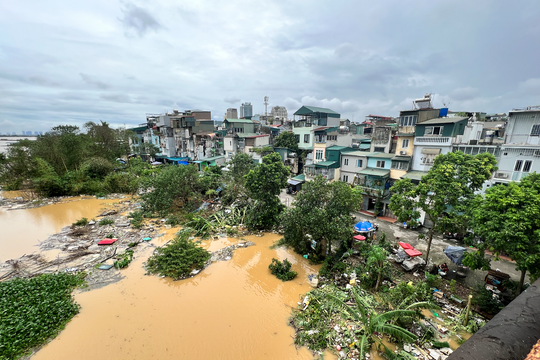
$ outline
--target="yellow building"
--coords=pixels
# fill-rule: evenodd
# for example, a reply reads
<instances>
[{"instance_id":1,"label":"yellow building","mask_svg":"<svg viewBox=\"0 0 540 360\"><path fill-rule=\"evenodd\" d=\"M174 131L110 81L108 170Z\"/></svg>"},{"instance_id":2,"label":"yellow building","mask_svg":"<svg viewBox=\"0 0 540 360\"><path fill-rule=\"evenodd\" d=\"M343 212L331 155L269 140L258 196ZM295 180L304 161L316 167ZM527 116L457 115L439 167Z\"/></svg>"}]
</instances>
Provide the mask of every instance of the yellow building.
<instances>
[{"instance_id":1,"label":"yellow building","mask_svg":"<svg viewBox=\"0 0 540 360\"><path fill-rule=\"evenodd\" d=\"M412 158L414 145L414 132L409 133L398 133L397 136L396 153L392 160L390 175L390 179L399 180L411 167Z\"/></svg>"}]
</instances>

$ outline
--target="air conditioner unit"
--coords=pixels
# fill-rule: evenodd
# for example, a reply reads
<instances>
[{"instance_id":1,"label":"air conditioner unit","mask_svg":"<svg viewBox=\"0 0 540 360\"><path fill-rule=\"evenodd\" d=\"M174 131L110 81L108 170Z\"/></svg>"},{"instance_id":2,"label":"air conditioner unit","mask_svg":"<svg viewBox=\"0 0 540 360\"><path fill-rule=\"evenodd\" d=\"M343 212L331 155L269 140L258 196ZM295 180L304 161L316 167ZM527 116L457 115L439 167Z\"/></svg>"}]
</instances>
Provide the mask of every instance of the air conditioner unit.
<instances>
[{"instance_id":1,"label":"air conditioner unit","mask_svg":"<svg viewBox=\"0 0 540 360\"><path fill-rule=\"evenodd\" d=\"M406 155L407 152L405 151L400 151L399 154L402 155Z\"/></svg>"},{"instance_id":2,"label":"air conditioner unit","mask_svg":"<svg viewBox=\"0 0 540 360\"><path fill-rule=\"evenodd\" d=\"M540 150L535 150L533 155L536 157L540 157Z\"/></svg>"},{"instance_id":3,"label":"air conditioner unit","mask_svg":"<svg viewBox=\"0 0 540 360\"><path fill-rule=\"evenodd\" d=\"M508 173L504 173L498 172L495 177L498 178L502 179L506 179L509 178L509 174Z\"/></svg>"},{"instance_id":4,"label":"air conditioner unit","mask_svg":"<svg viewBox=\"0 0 540 360\"><path fill-rule=\"evenodd\" d=\"M478 144L478 140L470 140L469 143L469 145L477 145Z\"/></svg>"}]
</instances>

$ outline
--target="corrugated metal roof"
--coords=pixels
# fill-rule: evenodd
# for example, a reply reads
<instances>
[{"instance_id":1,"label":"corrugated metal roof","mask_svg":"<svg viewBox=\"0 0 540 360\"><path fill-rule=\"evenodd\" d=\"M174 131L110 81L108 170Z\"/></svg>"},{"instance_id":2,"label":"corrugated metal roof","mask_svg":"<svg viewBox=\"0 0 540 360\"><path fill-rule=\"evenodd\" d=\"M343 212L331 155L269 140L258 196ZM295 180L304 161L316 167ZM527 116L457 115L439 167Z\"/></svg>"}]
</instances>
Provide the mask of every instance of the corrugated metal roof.
<instances>
[{"instance_id":1,"label":"corrugated metal roof","mask_svg":"<svg viewBox=\"0 0 540 360\"><path fill-rule=\"evenodd\" d=\"M380 176L382 177L387 176L390 174L390 170L384 169L367 168L363 170L360 170L358 173L363 175Z\"/></svg>"},{"instance_id":2,"label":"corrugated metal roof","mask_svg":"<svg viewBox=\"0 0 540 360\"><path fill-rule=\"evenodd\" d=\"M212 161L218 159L226 157L224 156L226 155L223 155L219 156L210 157L206 158L200 160L202 161Z\"/></svg>"},{"instance_id":3,"label":"corrugated metal roof","mask_svg":"<svg viewBox=\"0 0 540 360\"><path fill-rule=\"evenodd\" d=\"M368 153L367 155L368 157L379 158L386 158L391 159L395 154L382 153L376 152L372 152L374 153Z\"/></svg>"},{"instance_id":4,"label":"corrugated metal roof","mask_svg":"<svg viewBox=\"0 0 540 360\"><path fill-rule=\"evenodd\" d=\"M366 157L367 153L368 154L370 153L363 151L351 151L353 152L348 152L345 154L343 155L350 156L359 156Z\"/></svg>"},{"instance_id":5,"label":"corrugated metal roof","mask_svg":"<svg viewBox=\"0 0 540 360\"><path fill-rule=\"evenodd\" d=\"M412 157L410 156L395 156L390 160L397 161L407 161L411 160Z\"/></svg>"},{"instance_id":6,"label":"corrugated metal roof","mask_svg":"<svg viewBox=\"0 0 540 360\"><path fill-rule=\"evenodd\" d=\"M335 161L326 161L322 162L319 162L314 165L317 167L329 167L337 165L340 165Z\"/></svg>"},{"instance_id":7,"label":"corrugated metal roof","mask_svg":"<svg viewBox=\"0 0 540 360\"><path fill-rule=\"evenodd\" d=\"M227 118L227 119L223 120L232 123L245 123L254 124L254 121L246 119L232 119Z\"/></svg>"},{"instance_id":8,"label":"corrugated metal roof","mask_svg":"<svg viewBox=\"0 0 540 360\"><path fill-rule=\"evenodd\" d=\"M298 110L293 114L296 115L303 115L303 113L299 113L303 108L307 109L312 112L315 112L333 114L339 115L339 113L327 108L316 107L312 106L306 106L304 105Z\"/></svg>"},{"instance_id":9,"label":"corrugated metal roof","mask_svg":"<svg viewBox=\"0 0 540 360\"><path fill-rule=\"evenodd\" d=\"M419 123L416 124L416 126L422 125L439 124L451 124L456 123L463 120L467 120L469 118L465 117L449 117L445 118L436 118L432 119Z\"/></svg>"},{"instance_id":10,"label":"corrugated metal roof","mask_svg":"<svg viewBox=\"0 0 540 360\"><path fill-rule=\"evenodd\" d=\"M301 174L297 176L292 178L294 180L301 181L305 181L305 175L303 174Z\"/></svg>"},{"instance_id":11,"label":"corrugated metal roof","mask_svg":"<svg viewBox=\"0 0 540 360\"><path fill-rule=\"evenodd\" d=\"M427 175L427 172L417 171L412 170L414 171L409 171L404 175L401 177L402 179L407 178L414 180L421 180L422 176Z\"/></svg>"}]
</instances>

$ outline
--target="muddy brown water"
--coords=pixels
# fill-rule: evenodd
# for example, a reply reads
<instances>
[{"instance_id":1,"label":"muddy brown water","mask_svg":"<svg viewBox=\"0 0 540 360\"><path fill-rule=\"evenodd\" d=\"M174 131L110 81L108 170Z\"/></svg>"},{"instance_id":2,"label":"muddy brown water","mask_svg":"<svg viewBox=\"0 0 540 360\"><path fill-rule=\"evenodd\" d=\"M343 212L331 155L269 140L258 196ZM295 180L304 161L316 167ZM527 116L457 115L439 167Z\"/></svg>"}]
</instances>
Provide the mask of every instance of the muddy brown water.
<instances>
[{"instance_id":1,"label":"muddy brown water","mask_svg":"<svg viewBox=\"0 0 540 360\"><path fill-rule=\"evenodd\" d=\"M19 257L25 254L33 253L38 251L39 241L43 241L50 235L57 233L64 227L84 217L89 219L94 218L104 209L110 207L118 199L107 200L91 198L87 199L76 198L72 199L68 199L64 202L31 209L12 210L8 210L0 208L0 262ZM6 195L5 191L2 195Z\"/></svg>"},{"instance_id":2,"label":"muddy brown water","mask_svg":"<svg viewBox=\"0 0 540 360\"><path fill-rule=\"evenodd\" d=\"M231 260L215 262L194 278L175 282L170 279L144 275L143 263L151 253L151 248L139 253L133 263L124 272L125 278L119 282L100 289L76 294L75 299L81 306L81 312L69 323L61 334L37 353L32 359L153 359L313 359L312 353L305 348L296 349L293 343L294 330L287 323L292 307L296 307L301 295L311 289L307 281L307 274L317 272L317 267L311 266L304 259L288 250L268 248L280 237L274 234L267 234L262 237L249 236L244 239L256 242L255 246L236 250ZM289 258L299 275L293 281L283 282L270 274L268 267L273 257L281 259ZM221 239L217 241L206 241L201 245L212 250L236 243L238 239ZM164 242L165 238L155 239L157 245Z\"/></svg>"}]
</instances>

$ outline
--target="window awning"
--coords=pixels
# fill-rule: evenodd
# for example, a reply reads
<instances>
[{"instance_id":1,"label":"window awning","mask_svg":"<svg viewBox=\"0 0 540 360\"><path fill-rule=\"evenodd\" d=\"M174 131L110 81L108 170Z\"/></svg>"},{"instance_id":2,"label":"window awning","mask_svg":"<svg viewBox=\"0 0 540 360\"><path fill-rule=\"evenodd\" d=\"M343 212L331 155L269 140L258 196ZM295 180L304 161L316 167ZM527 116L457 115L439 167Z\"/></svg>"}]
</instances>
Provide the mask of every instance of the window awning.
<instances>
[{"instance_id":1,"label":"window awning","mask_svg":"<svg viewBox=\"0 0 540 360\"><path fill-rule=\"evenodd\" d=\"M291 179L288 179L288 184L293 185L297 185L303 183L303 181L299 181Z\"/></svg>"},{"instance_id":2,"label":"window awning","mask_svg":"<svg viewBox=\"0 0 540 360\"><path fill-rule=\"evenodd\" d=\"M410 171L405 174L406 175L401 176L402 179L406 178L420 181L422 178L422 176L427 175L427 172L417 171Z\"/></svg>"},{"instance_id":3,"label":"window awning","mask_svg":"<svg viewBox=\"0 0 540 360\"><path fill-rule=\"evenodd\" d=\"M359 149L370 149L371 145L370 143L363 143L359 144Z\"/></svg>"},{"instance_id":4,"label":"window awning","mask_svg":"<svg viewBox=\"0 0 540 360\"><path fill-rule=\"evenodd\" d=\"M411 160L411 156L395 156L390 160L397 161L407 162Z\"/></svg>"},{"instance_id":5,"label":"window awning","mask_svg":"<svg viewBox=\"0 0 540 360\"><path fill-rule=\"evenodd\" d=\"M389 170L383 169L366 168L366 169L359 171L358 174L365 175L377 176L384 177L389 176L390 172Z\"/></svg>"},{"instance_id":6,"label":"window awning","mask_svg":"<svg viewBox=\"0 0 540 360\"><path fill-rule=\"evenodd\" d=\"M440 148L423 148L421 151L422 155L423 154L437 155L440 154L441 150Z\"/></svg>"}]
</instances>

